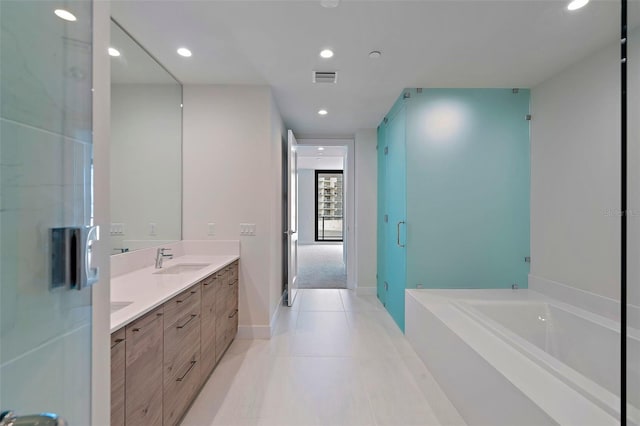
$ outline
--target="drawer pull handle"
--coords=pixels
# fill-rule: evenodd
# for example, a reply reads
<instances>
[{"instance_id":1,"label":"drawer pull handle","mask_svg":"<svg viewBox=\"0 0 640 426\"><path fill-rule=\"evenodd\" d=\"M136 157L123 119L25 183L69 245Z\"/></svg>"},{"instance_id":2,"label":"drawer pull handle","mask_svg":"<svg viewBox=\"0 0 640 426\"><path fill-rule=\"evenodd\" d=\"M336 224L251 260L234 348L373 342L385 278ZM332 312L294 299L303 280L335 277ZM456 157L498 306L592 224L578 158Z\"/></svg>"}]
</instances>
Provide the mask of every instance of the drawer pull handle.
<instances>
[{"instance_id":1,"label":"drawer pull handle","mask_svg":"<svg viewBox=\"0 0 640 426\"><path fill-rule=\"evenodd\" d=\"M112 349L118 345L119 344L125 341L125 339L119 338L115 340L113 345L111 346L111 350Z\"/></svg>"},{"instance_id":2,"label":"drawer pull handle","mask_svg":"<svg viewBox=\"0 0 640 426\"><path fill-rule=\"evenodd\" d=\"M188 298L192 295L197 293L197 291L193 290L189 292L189 293L184 299L180 300L176 300L176 303L183 303Z\"/></svg>"},{"instance_id":3,"label":"drawer pull handle","mask_svg":"<svg viewBox=\"0 0 640 426\"><path fill-rule=\"evenodd\" d=\"M138 332L142 329L138 328L134 328L133 327L132 332Z\"/></svg>"},{"instance_id":4,"label":"drawer pull handle","mask_svg":"<svg viewBox=\"0 0 640 426\"><path fill-rule=\"evenodd\" d=\"M187 326L193 319L197 317L197 314L192 314L189 320L182 325L177 326L177 329L181 329Z\"/></svg>"},{"instance_id":5,"label":"drawer pull handle","mask_svg":"<svg viewBox=\"0 0 640 426\"><path fill-rule=\"evenodd\" d=\"M238 309L237 309L227 318L232 318L238 313Z\"/></svg>"},{"instance_id":6,"label":"drawer pull handle","mask_svg":"<svg viewBox=\"0 0 640 426\"><path fill-rule=\"evenodd\" d=\"M183 376L176 379L177 382L183 381L185 377L189 374L195 365L197 361L193 360L192 360L190 366Z\"/></svg>"}]
</instances>

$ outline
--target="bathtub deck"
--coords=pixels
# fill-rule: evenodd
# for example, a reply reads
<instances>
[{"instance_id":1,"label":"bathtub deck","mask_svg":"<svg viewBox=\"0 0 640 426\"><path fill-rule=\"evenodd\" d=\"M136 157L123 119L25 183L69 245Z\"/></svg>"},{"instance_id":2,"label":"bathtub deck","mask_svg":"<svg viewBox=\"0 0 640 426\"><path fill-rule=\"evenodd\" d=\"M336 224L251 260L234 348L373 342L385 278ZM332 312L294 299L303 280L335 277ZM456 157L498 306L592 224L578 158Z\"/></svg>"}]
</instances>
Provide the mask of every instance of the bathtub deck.
<instances>
[{"instance_id":1,"label":"bathtub deck","mask_svg":"<svg viewBox=\"0 0 640 426\"><path fill-rule=\"evenodd\" d=\"M406 334L407 338L468 424L521 425L542 425L549 424L602 426L619 424L617 419L574 390L566 383L527 357L457 306L458 302L471 301L522 302L547 302L548 298L541 294L527 290L408 290L406 294Z\"/></svg>"}]
</instances>

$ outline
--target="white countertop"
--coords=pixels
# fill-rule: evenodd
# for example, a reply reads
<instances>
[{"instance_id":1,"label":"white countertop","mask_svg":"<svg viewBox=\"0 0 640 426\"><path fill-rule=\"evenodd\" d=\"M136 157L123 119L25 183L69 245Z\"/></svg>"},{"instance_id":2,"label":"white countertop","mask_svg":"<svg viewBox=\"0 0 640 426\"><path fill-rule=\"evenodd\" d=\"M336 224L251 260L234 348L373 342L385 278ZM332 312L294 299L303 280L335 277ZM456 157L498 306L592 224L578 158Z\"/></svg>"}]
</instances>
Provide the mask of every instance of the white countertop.
<instances>
[{"instance_id":1,"label":"white countertop","mask_svg":"<svg viewBox=\"0 0 640 426\"><path fill-rule=\"evenodd\" d=\"M204 278L239 259L239 255L185 255L169 260L164 260L163 269L168 268L172 265L190 263L205 263L209 265L199 270L177 274L154 274L159 271L152 266L139 269L111 279L111 303L126 302L132 303L112 313L110 317L110 327L112 333L157 307Z\"/></svg>"}]
</instances>

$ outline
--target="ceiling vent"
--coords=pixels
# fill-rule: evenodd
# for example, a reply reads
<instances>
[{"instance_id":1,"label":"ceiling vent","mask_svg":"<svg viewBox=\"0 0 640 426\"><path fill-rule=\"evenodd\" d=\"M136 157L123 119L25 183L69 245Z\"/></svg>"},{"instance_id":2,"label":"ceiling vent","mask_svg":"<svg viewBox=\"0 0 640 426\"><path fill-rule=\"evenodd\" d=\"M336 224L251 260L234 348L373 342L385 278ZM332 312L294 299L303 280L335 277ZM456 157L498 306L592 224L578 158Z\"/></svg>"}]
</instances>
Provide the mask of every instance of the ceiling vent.
<instances>
[{"instance_id":1,"label":"ceiling vent","mask_svg":"<svg viewBox=\"0 0 640 426\"><path fill-rule=\"evenodd\" d=\"M324 72L314 71L313 74L313 82L316 83L337 83L337 72Z\"/></svg>"}]
</instances>

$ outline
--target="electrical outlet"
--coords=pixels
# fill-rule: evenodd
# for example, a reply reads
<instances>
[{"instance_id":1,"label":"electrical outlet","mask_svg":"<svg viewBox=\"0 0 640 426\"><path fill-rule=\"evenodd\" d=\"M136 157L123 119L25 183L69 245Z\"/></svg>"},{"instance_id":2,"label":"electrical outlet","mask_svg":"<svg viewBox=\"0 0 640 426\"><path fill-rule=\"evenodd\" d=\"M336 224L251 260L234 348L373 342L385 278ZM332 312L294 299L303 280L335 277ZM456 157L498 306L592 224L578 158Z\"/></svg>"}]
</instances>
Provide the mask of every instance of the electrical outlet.
<instances>
[{"instance_id":1,"label":"electrical outlet","mask_svg":"<svg viewBox=\"0 0 640 426\"><path fill-rule=\"evenodd\" d=\"M208 235L210 236L214 236L215 234L215 223L210 222L209 224L208 222Z\"/></svg>"},{"instance_id":2,"label":"electrical outlet","mask_svg":"<svg viewBox=\"0 0 640 426\"><path fill-rule=\"evenodd\" d=\"M155 223L149 223L149 235L152 236L156 236L157 234L157 224Z\"/></svg>"}]
</instances>

